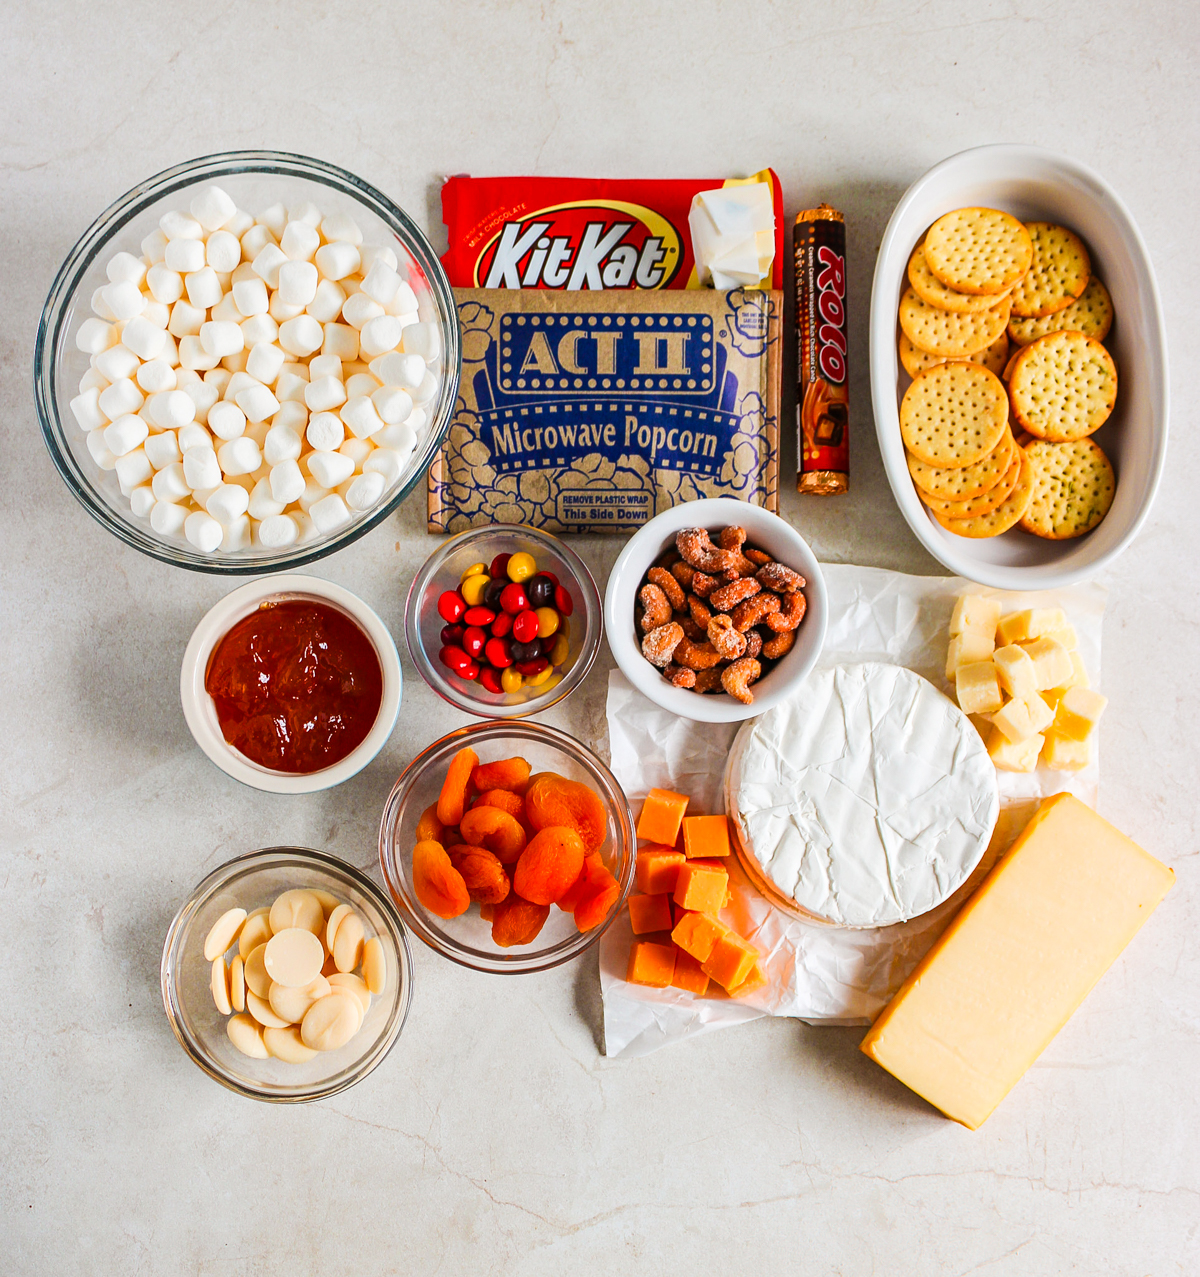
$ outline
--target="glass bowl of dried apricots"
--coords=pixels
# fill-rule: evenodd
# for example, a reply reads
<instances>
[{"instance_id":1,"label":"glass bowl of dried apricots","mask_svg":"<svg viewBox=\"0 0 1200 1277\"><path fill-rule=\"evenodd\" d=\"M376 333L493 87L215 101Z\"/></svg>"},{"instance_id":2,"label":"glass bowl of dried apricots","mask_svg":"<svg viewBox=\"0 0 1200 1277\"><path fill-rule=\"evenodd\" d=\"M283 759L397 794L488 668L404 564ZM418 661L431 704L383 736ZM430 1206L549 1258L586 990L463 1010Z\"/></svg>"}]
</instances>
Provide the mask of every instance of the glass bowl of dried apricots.
<instances>
[{"instance_id":1,"label":"glass bowl of dried apricots","mask_svg":"<svg viewBox=\"0 0 1200 1277\"><path fill-rule=\"evenodd\" d=\"M620 786L603 762L571 736L540 723L492 721L457 730L433 743L410 763L389 795L380 827L380 862L387 888L405 922L430 948L465 966L491 973L523 973L545 970L574 959L595 943L619 913L634 878L636 838L631 810Z\"/></svg>"}]
</instances>

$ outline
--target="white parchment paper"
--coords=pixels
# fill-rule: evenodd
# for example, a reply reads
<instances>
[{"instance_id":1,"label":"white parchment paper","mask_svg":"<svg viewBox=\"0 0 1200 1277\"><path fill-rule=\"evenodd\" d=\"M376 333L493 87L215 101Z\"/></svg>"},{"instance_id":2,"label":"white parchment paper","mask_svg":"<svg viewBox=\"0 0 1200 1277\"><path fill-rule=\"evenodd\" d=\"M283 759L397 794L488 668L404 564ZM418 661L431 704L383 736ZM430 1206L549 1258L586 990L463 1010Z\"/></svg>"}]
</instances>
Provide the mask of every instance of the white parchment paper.
<instances>
[{"instance_id":1,"label":"white parchment paper","mask_svg":"<svg viewBox=\"0 0 1200 1277\"><path fill-rule=\"evenodd\" d=\"M845 930L802 922L774 908L748 883L735 858L728 860L732 901L721 917L760 948L769 982L758 992L737 1000L629 985L623 978L633 937L626 912L605 934L599 947L607 1056L642 1055L682 1038L767 1015L793 1016L815 1024L868 1024L883 1007L1034 810L1037 800L1065 790L1095 806L1099 774L1099 749L1094 742L1090 767L1075 773L1040 768L1032 774L998 773L1002 812L986 856L966 886L939 908L912 922L871 930ZM829 597L829 626L820 666L876 660L907 666L949 693L944 671L950 613L958 596L968 590L1002 599L1004 613L1030 607L1062 607L1076 630L1080 652L1093 686L1099 686L1102 623L1107 591L1093 583L1051 592L990 591L959 578L910 576L885 570L834 564L823 566ZM694 812L723 812L722 780L728 751L740 725L702 724L674 716L646 699L616 670L610 674L607 711L612 769L636 812L650 787L667 788L690 795Z\"/></svg>"}]
</instances>

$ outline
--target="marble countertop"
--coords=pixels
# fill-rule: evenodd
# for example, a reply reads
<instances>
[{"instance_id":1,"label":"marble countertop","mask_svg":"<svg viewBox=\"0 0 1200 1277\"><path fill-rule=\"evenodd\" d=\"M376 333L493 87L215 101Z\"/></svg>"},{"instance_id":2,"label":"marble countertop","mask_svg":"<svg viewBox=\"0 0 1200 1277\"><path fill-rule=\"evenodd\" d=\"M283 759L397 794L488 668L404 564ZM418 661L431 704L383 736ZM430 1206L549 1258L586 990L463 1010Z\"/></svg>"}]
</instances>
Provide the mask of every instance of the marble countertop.
<instances>
[{"instance_id":1,"label":"marble countertop","mask_svg":"<svg viewBox=\"0 0 1200 1277\"><path fill-rule=\"evenodd\" d=\"M1200 586L1196 207L1200 204L1200 8L1177 3L900 3L621 5L147 4L16 3L6 7L0 183L1 635L5 681L0 703L0 945L9 978L0 1047L0 1264L7 1274L464 1273L812 1273L1018 1277L1200 1271L1200 947L1197 638ZM596 959L519 980L470 974L416 944L412 1016L394 1052L363 1084L325 1103L281 1109L237 1098L208 1080L178 1048L162 1011L157 973L165 926L196 880L236 852L290 842L372 864L380 805L401 767L435 736L465 720L431 694L408 663L401 723L375 764L336 791L293 799L247 791L209 765L187 733L178 702L178 665L192 626L231 583L166 567L117 544L67 494L41 444L29 385L38 311L60 261L96 213L142 178L191 155L241 146L296 150L338 162L395 197L443 247L438 179L453 172L717 177L774 165L791 212L826 198L848 214L853 442L852 494L836 501L796 498L794 439L783 446L781 508L824 559L939 574L904 524L884 479L868 403L866 320L874 255L891 209L909 183L940 158L976 143L1013 140L1043 144L1094 165L1132 207L1158 272L1171 345L1173 418L1168 469L1147 527L1102 580L1111 590L1105 624L1102 813L1175 868L1179 882L1155 917L994 1116L975 1134L946 1120L856 1050L862 1031L764 1019L628 1061L604 1058ZM405 586L431 547L417 497L372 534L313 569L364 596L398 634ZM587 686L546 718L603 751L606 650ZM580 549L601 580L621 545L586 538Z\"/></svg>"}]
</instances>

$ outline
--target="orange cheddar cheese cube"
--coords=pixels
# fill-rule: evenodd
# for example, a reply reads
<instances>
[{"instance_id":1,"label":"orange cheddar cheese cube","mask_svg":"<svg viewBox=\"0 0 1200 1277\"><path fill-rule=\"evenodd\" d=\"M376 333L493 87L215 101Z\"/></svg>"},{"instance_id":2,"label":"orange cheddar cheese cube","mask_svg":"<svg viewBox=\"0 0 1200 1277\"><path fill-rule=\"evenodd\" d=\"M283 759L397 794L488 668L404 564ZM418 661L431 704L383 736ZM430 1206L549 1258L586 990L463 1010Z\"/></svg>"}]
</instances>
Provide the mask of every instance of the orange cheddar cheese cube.
<instances>
[{"instance_id":1,"label":"orange cheddar cheese cube","mask_svg":"<svg viewBox=\"0 0 1200 1277\"><path fill-rule=\"evenodd\" d=\"M728 876L727 870L719 861L704 859L687 860L680 868L673 897L676 903L687 909L716 915L725 904Z\"/></svg>"},{"instance_id":2,"label":"orange cheddar cheese cube","mask_svg":"<svg viewBox=\"0 0 1200 1277\"><path fill-rule=\"evenodd\" d=\"M756 960L744 981L727 992L732 999L741 997L753 992L765 985L767 981L767 977L760 964Z\"/></svg>"},{"instance_id":3,"label":"orange cheddar cheese cube","mask_svg":"<svg viewBox=\"0 0 1200 1277\"><path fill-rule=\"evenodd\" d=\"M683 949L676 949L675 964L671 983L673 987L702 996L707 992L710 978L702 969L701 964Z\"/></svg>"},{"instance_id":4,"label":"orange cheddar cheese cube","mask_svg":"<svg viewBox=\"0 0 1200 1277\"><path fill-rule=\"evenodd\" d=\"M718 939L725 935L729 929L717 918L707 914L685 911L678 920L671 934L675 944L698 962L702 963L708 959Z\"/></svg>"},{"instance_id":5,"label":"orange cheddar cheese cube","mask_svg":"<svg viewBox=\"0 0 1200 1277\"><path fill-rule=\"evenodd\" d=\"M760 955L755 947L731 930L727 930L725 934L717 939L707 960L702 962L702 970L729 992L737 988L747 980Z\"/></svg>"},{"instance_id":6,"label":"orange cheddar cheese cube","mask_svg":"<svg viewBox=\"0 0 1200 1277\"><path fill-rule=\"evenodd\" d=\"M728 820L725 815L683 817L682 832L685 856L690 859L703 857L722 858L731 855Z\"/></svg>"},{"instance_id":7,"label":"orange cheddar cheese cube","mask_svg":"<svg viewBox=\"0 0 1200 1277\"><path fill-rule=\"evenodd\" d=\"M629 896L628 905L631 924L635 934L640 935L660 931L670 931L672 927L671 904L669 895L663 894Z\"/></svg>"},{"instance_id":8,"label":"orange cheddar cheese cube","mask_svg":"<svg viewBox=\"0 0 1200 1277\"><path fill-rule=\"evenodd\" d=\"M673 847L679 834L680 826L689 801L687 797L670 791L652 788L645 799L637 826L637 836L641 839Z\"/></svg>"},{"instance_id":9,"label":"orange cheddar cheese cube","mask_svg":"<svg viewBox=\"0 0 1200 1277\"><path fill-rule=\"evenodd\" d=\"M653 846L640 850L637 854L635 874L636 885L639 891L649 895L665 893L670 894L675 891L679 871L685 862L685 855L669 846Z\"/></svg>"},{"instance_id":10,"label":"orange cheddar cheese cube","mask_svg":"<svg viewBox=\"0 0 1200 1277\"><path fill-rule=\"evenodd\" d=\"M635 941L631 949L626 979L630 983L660 988L668 987L673 980L676 951L674 946L645 941Z\"/></svg>"}]
</instances>

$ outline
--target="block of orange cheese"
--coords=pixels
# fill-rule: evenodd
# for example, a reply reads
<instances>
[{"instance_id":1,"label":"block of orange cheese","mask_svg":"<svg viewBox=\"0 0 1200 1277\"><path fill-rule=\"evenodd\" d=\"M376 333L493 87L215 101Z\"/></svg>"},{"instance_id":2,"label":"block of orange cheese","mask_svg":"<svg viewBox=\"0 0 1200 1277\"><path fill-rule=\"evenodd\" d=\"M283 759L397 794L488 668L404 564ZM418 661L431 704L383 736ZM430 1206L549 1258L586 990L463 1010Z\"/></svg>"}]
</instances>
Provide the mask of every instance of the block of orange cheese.
<instances>
[{"instance_id":1,"label":"block of orange cheese","mask_svg":"<svg viewBox=\"0 0 1200 1277\"><path fill-rule=\"evenodd\" d=\"M637 838L672 847L676 841L682 820L689 801L687 797L667 790L652 788L644 801L637 827Z\"/></svg>"},{"instance_id":2,"label":"block of orange cheese","mask_svg":"<svg viewBox=\"0 0 1200 1277\"><path fill-rule=\"evenodd\" d=\"M683 949L677 949L671 986L702 996L707 992L710 978L702 969L701 964Z\"/></svg>"},{"instance_id":3,"label":"block of orange cheese","mask_svg":"<svg viewBox=\"0 0 1200 1277\"><path fill-rule=\"evenodd\" d=\"M703 857L714 858L728 857L731 853L728 820L725 815L683 817L682 830L685 855L690 859Z\"/></svg>"},{"instance_id":4,"label":"block of orange cheese","mask_svg":"<svg viewBox=\"0 0 1200 1277\"><path fill-rule=\"evenodd\" d=\"M686 860L680 868L673 896L675 902L686 909L715 914L725 905L728 876L726 869L719 861L703 859Z\"/></svg>"},{"instance_id":5,"label":"block of orange cheese","mask_svg":"<svg viewBox=\"0 0 1200 1277\"><path fill-rule=\"evenodd\" d=\"M728 927L713 915L695 912L684 912L677 922L672 932L672 941L697 961L702 963L708 959L717 940L729 931Z\"/></svg>"},{"instance_id":6,"label":"block of orange cheese","mask_svg":"<svg viewBox=\"0 0 1200 1277\"><path fill-rule=\"evenodd\" d=\"M639 891L645 894L673 893L676 887L679 870L685 862L684 854L668 846L650 846L637 852L635 879Z\"/></svg>"},{"instance_id":7,"label":"block of orange cheese","mask_svg":"<svg viewBox=\"0 0 1200 1277\"><path fill-rule=\"evenodd\" d=\"M717 939L707 960L702 962L702 968L713 980L727 990L735 989L746 980L760 955L756 947L731 930Z\"/></svg>"},{"instance_id":8,"label":"block of orange cheese","mask_svg":"<svg viewBox=\"0 0 1200 1277\"><path fill-rule=\"evenodd\" d=\"M674 972L676 950L673 945L636 940L631 948L626 978L629 983L665 988L671 984Z\"/></svg>"},{"instance_id":9,"label":"block of orange cheese","mask_svg":"<svg viewBox=\"0 0 1200 1277\"><path fill-rule=\"evenodd\" d=\"M742 983L727 991L731 998L742 997L757 990L766 984L767 978L759 962L755 961L748 974Z\"/></svg>"},{"instance_id":10,"label":"block of orange cheese","mask_svg":"<svg viewBox=\"0 0 1200 1277\"><path fill-rule=\"evenodd\" d=\"M628 902L628 907L632 928L635 934L640 935L660 931L671 931L672 925L671 904L669 894L630 895Z\"/></svg>"},{"instance_id":11,"label":"block of orange cheese","mask_svg":"<svg viewBox=\"0 0 1200 1277\"><path fill-rule=\"evenodd\" d=\"M1070 794L1049 798L873 1024L860 1049L950 1117L975 1130L1030 1067L1136 933L1172 885L1174 873Z\"/></svg>"}]
</instances>

